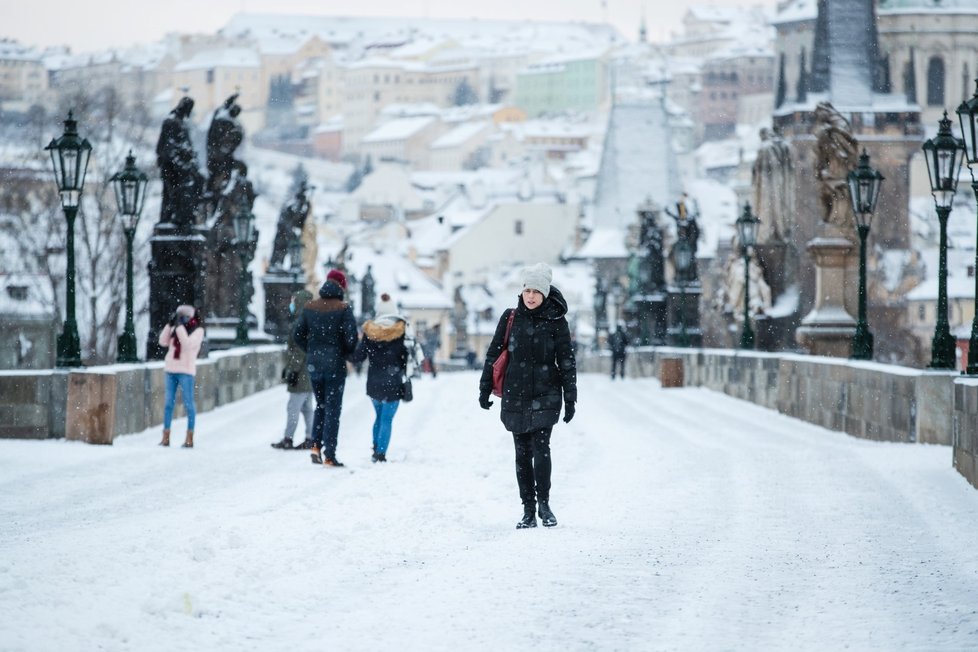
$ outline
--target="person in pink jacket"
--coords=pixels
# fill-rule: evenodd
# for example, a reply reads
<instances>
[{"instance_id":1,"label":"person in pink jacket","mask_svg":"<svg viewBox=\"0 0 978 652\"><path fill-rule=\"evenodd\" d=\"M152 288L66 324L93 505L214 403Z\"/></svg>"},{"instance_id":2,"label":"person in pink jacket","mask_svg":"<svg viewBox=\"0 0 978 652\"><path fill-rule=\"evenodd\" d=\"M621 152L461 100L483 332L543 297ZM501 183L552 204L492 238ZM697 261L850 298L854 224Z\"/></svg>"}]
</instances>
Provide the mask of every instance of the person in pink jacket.
<instances>
[{"instance_id":1,"label":"person in pink jacket","mask_svg":"<svg viewBox=\"0 0 978 652\"><path fill-rule=\"evenodd\" d=\"M197 357L201 348L205 332L200 311L189 305L179 305L169 323L163 329L159 338L159 345L168 349L163 363L166 374L165 387L164 425L161 446L169 446L170 431L177 389L180 389L188 420L186 439L183 448L192 448L196 413L194 398L194 388Z\"/></svg>"}]
</instances>

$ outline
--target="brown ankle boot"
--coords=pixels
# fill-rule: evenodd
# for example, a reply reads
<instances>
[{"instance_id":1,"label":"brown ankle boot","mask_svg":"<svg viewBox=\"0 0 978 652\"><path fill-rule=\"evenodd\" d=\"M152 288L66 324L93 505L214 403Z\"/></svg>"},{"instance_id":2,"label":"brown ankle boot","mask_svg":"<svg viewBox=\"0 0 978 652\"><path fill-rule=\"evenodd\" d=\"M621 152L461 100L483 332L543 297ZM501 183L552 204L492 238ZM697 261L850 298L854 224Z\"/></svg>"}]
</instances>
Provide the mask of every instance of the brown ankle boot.
<instances>
[{"instance_id":1,"label":"brown ankle boot","mask_svg":"<svg viewBox=\"0 0 978 652\"><path fill-rule=\"evenodd\" d=\"M194 430L188 430L186 435L186 439L182 447L185 448L193 448L193 442Z\"/></svg>"},{"instance_id":2,"label":"brown ankle boot","mask_svg":"<svg viewBox=\"0 0 978 652\"><path fill-rule=\"evenodd\" d=\"M158 444L161 446L168 447L170 444L170 429L164 429L161 442Z\"/></svg>"}]
</instances>

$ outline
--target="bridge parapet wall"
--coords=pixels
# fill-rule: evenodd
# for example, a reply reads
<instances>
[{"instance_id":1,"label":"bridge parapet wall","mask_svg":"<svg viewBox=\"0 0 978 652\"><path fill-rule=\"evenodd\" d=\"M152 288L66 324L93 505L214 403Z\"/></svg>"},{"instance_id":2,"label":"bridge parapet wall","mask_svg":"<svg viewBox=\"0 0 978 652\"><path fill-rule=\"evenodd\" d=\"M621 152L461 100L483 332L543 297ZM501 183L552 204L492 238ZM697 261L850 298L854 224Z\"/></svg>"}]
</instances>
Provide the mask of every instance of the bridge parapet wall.
<instances>
[{"instance_id":1,"label":"bridge parapet wall","mask_svg":"<svg viewBox=\"0 0 978 652\"><path fill-rule=\"evenodd\" d=\"M914 369L893 365L816 356L716 349L692 349L657 347L631 351L627 360L626 375L659 377L663 358L683 359L684 385L710 388L808 422L857 437L882 441L939 444L953 447L953 464L974 486L978 487L978 379L965 378L955 372ZM580 371L610 373L610 357L606 355L583 356L578 362Z\"/></svg>"},{"instance_id":2,"label":"bridge parapet wall","mask_svg":"<svg viewBox=\"0 0 978 652\"><path fill-rule=\"evenodd\" d=\"M162 361L71 369L0 372L0 438L43 438L62 437L109 445L116 436L140 431L162 423L165 374ZM211 352L208 358L197 361L195 400L198 414L274 386L279 382L283 365L283 346L265 345ZM175 417L184 416L182 402L178 397Z\"/></svg>"}]
</instances>

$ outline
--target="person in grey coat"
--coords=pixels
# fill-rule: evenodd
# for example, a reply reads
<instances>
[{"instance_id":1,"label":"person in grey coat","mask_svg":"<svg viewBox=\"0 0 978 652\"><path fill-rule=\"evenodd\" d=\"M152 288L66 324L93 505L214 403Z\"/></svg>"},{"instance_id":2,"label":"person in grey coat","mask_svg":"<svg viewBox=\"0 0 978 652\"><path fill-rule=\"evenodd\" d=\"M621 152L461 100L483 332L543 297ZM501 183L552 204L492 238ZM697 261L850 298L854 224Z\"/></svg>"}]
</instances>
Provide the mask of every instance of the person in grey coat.
<instances>
[{"instance_id":1,"label":"person in grey coat","mask_svg":"<svg viewBox=\"0 0 978 652\"><path fill-rule=\"evenodd\" d=\"M312 436L315 406L312 387L306 365L306 353L297 346L290 327L288 335L282 379L286 384L289 397L287 408L287 420L283 438L278 442L271 444L272 448L287 450L295 448L301 450L311 449L313 445ZM304 289L293 293L289 307L290 313L294 318L301 313L305 306L312 298L312 294ZM301 414L304 420L306 440L297 446L293 446L293 437Z\"/></svg>"}]
</instances>

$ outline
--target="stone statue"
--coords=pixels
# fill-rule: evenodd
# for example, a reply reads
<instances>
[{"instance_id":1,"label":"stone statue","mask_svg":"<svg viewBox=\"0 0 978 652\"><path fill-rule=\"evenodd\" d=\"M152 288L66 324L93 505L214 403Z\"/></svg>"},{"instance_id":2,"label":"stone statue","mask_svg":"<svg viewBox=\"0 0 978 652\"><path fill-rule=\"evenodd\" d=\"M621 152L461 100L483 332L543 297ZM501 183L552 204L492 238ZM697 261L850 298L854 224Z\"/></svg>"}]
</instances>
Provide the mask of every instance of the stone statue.
<instances>
[{"instance_id":1,"label":"stone statue","mask_svg":"<svg viewBox=\"0 0 978 652\"><path fill-rule=\"evenodd\" d=\"M299 186L294 197L282 208L277 224L269 266L270 269L280 269L292 240L300 237L311 208L310 203L306 196L307 186L303 181ZM298 261L292 261L292 267L299 267Z\"/></svg>"},{"instance_id":2,"label":"stone statue","mask_svg":"<svg viewBox=\"0 0 978 652\"><path fill-rule=\"evenodd\" d=\"M595 329L606 327L607 323L607 297L608 291L604 279L598 276L595 281L594 305L593 306L595 317Z\"/></svg>"},{"instance_id":3,"label":"stone statue","mask_svg":"<svg viewBox=\"0 0 978 652\"><path fill-rule=\"evenodd\" d=\"M847 176L858 164L858 144L851 132L850 123L828 102L820 102L815 108L813 132L816 137L815 166L816 177L819 184L819 195L823 210L822 220L841 229L847 233L854 230L854 223L847 184Z\"/></svg>"},{"instance_id":4,"label":"stone statue","mask_svg":"<svg viewBox=\"0 0 978 652\"><path fill-rule=\"evenodd\" d=\"M456 353L463 356L468 352L469 348L467 329L468 310L462 292L462 286L456 286L453 297L454 305L452 320L455 332L455 345Z\"/></svg>"},{"instance_id":5,"label":"stone statue","mask_svg":"<svg viewBox=\"0 0 978 652\"><path fill-rule=\"evenodd\" d=\"M374 314L374 305L376 297L375 292L375 281L372 272L372 265L368 264L367 269L361 283L361 316L366 319L373 318Z\"/></svg>"},{"instance_id":6,"label":"stone statue","mask_svg":"<svg viewBox=\"0 0 978 652\"><path fill-rule=\"evenodd\" d=\"M743 322L744 298L744 256L732 253L724 266L723 303L723 311L730 313L733 319L738 322ZM752 314L765 314L770 308L772 304L771 289L763 277L763 271L756 256L751 256L749 270L750 278L750 308ZM741 251L739 245L735 243L733 252Z\"/></svg>"},{"instance_id":7,"label":"stone statue","mask_svg":"<svg viewBox=\"0 0 978 652\"><path fill-rule=\"evenodd\" d=\"M690 243L692 255L689 269L681 280L688 282L694 282L698 280L697 256L698 243L700 232L696 215L689 212L686 203L687 195L684 193L681 199L676 204L676 213L666 210L667 214L675 220L677 228L677 241L684 239ZM673 244L673 257L675 250L675 244Z\"/></svg>"},{"instance_id":8,"label":"stone statue","mask_svg":"<svg viewBox=\"0 0 978 652\"><path fill-rule=\"evenodd\" d=\"M160 223L170 223L181 230L188 230L196 221L196 213L202 189L203 179L198 167L198 160L192 144L188 121L195 102L190 97L183 97L163 122L159 139L156 147L157 161L163 186L161 205Z\"/></svg>"},{"instance_id":9,"label":"stone statue","mask_svg":"<svg viewBox=\"0 0 978 652\"><path fill-rule=\"evenodd\" d=\"M644 256L637 262L638 270L637 293L648 294L658 291L665 286L665 279L663 249L664 249L663 234L657 218L660 209L649 200L639 209L640 223L639 246ZM631 279L632 274L630 269L630 289L632 284Z\"/></svg>"},{"instance_id":10,"label":"stone statue","mask_svg":"<svg viewBox=\"0 0 978 652\"><path fill-rule=\"evenodd\" d=\"M753 203L757 216L760 220L758 238L758 243L763 244L786 241L790 238L795 198L795 180L791 150L780 134L765 127L760 130L761 143L752 170Z\"/></svg>"},{"instance_id":11,"label":"stone statue","mask_svg":"<svg viewBox=\"0 0 978 652\"><path fill-rule=\"evenodd\" d=\"M214 195L219 194L228 181L232 171L234 159L234 153L243 140L244 130L237 118L242 108L235 102L239 94L235 93L226 99L224 103L215 110L212 119L207 135L207 152L208 190Z\"/></svg>"}]
</instances>

